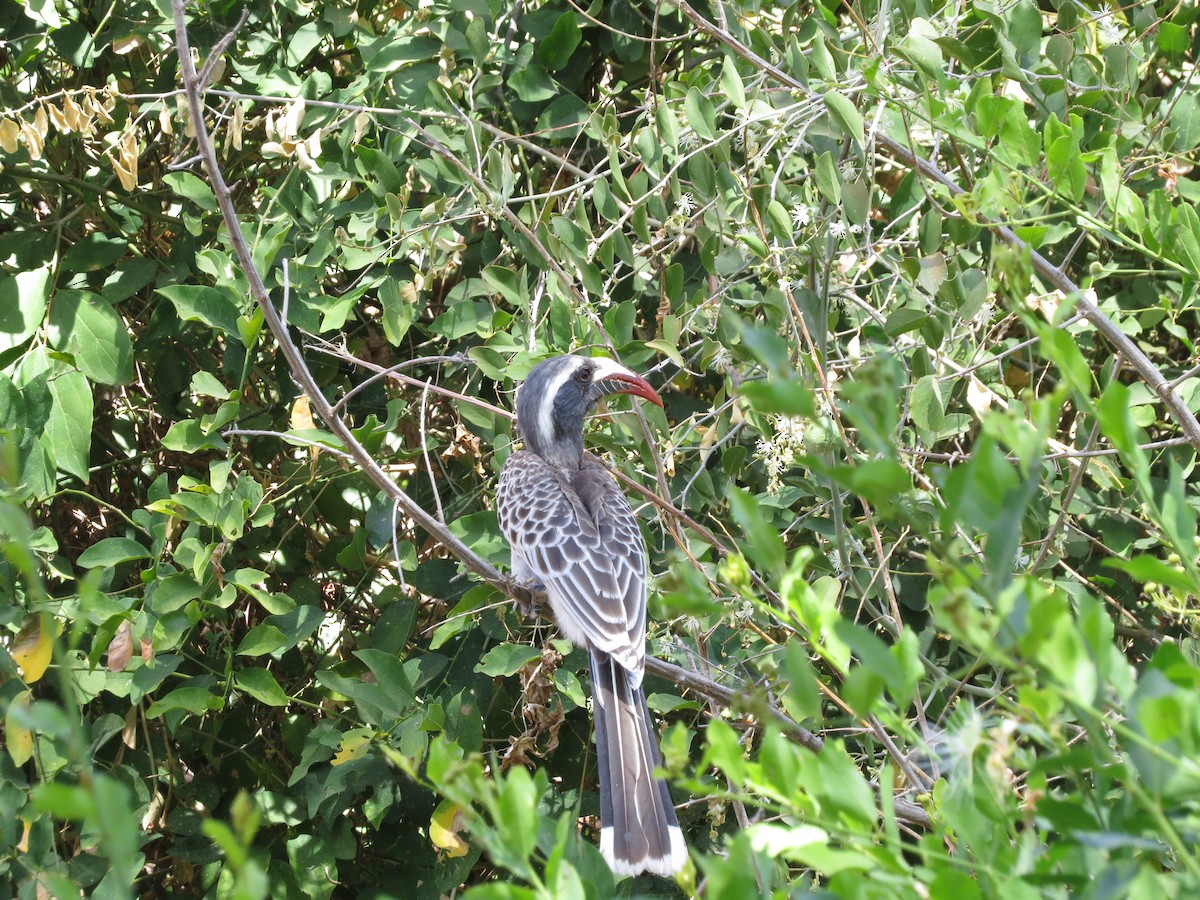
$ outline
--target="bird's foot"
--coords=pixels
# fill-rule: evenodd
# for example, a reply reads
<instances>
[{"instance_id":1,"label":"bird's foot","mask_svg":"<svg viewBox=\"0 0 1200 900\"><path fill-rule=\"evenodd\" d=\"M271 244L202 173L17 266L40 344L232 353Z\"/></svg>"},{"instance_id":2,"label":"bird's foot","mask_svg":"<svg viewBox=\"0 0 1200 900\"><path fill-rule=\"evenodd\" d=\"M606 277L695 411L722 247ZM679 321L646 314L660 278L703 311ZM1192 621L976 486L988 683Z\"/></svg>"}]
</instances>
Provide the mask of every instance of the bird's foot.
<instances>
[{"instance_id":1,"label":"bird's foot","mask_svg":"<svg viewBox=\"0 0 1200 900\"><path fill-rule=\"evenodd\" d=\"M510 577L508 581L508 593L515 603L522 615L528 618L536 618L540 617L546 590L544 583L537 578L521 579Z\"/></svg>"}]
</instances>

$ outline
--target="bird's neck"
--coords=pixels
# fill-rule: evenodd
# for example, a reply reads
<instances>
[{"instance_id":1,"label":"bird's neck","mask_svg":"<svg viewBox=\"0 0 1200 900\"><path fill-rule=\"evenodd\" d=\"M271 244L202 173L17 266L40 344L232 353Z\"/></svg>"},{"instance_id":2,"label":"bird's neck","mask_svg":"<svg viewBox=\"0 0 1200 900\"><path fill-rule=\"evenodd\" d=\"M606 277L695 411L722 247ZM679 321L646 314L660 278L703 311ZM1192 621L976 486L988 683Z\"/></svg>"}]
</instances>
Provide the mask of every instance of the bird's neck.
<instances>
[{"instance_id":1,"label":"bird's neck","mask_svg":"<svg viewBox=\"0 0 1200 900\"><path fill-rule=\"evenodd\" d=\"M582 435L577 442L560 440L543 447L535 447L531 448L549 464L560 469L578 470L582 463L583 450L582 443Z\"/></svg>"},{"instance_id":2,"label":"bird's neck","mask_svg":"<svg viewBox=\"0 0 1200 900\"><path fill-rule=\"evenodd\" d=\"M529 449L557 468L568 469L578 469L582 463L583 446L582 421L565 425L549 417L545 417L531 422L527 420L520 422L522 435Z\"/></svg>"}]
</instances>

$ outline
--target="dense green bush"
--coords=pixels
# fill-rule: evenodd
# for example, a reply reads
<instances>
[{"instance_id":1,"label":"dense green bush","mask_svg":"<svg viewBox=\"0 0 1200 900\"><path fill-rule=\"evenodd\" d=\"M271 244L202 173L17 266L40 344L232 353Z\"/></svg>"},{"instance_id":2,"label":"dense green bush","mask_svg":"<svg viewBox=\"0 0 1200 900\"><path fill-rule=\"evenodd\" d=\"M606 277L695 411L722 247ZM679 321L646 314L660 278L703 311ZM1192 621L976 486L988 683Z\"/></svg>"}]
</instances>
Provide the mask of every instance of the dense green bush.
<instances>
[{"instance_id":1,"label":"dense green bush","mask_svg":"<svg viewBox=\"0 0 1200 900\"><path fill-rule=\"evenodd\" d=\"M424 2L419 4L252 3L236 36L239 4L191 6L187 31L210 80L206 119L255 270L239 261L186 111L171 8L158 3L0 2L0 210L0 590L0 682L6 752L0 755L0 896L434 897L795 896L821 891L837 897L1186 897L1200 892L1200 577L1196 485L1200 247L1196 9L1166 1L1120 8L1090 2L726 4ZM647 682L693 863L675 885L652 877L616 883L594 847L597 798L583 655L507 603L491 568L508 564L491 505L496 475L512 447L511 392L537 360L568 350L614 354L661 388L665 410L613 405L589 433L640 506L653 572L650 651L661 659ZM305 393L255 297L258 273L320 391L354 431L340 436ZM346 453L355 438L407 494L398 500Z\"/></svg>"}]
</instances>

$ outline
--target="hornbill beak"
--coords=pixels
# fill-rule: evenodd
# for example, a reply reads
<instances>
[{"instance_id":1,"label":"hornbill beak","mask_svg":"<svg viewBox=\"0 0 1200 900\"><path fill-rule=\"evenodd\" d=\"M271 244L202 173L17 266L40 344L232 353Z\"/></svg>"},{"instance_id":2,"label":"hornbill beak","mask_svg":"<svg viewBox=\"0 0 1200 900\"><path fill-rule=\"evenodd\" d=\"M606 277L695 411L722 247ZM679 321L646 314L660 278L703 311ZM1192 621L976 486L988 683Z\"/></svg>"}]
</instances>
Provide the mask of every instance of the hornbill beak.
<instances>
[{"instance_id":1,"label":"hornbill beak","mask_svg":"<svg viewBox=\"0 0 1200 900\"><path fill-rule=\"evenodd\" d=\"M662 399L648 381L610 359L597 357L592 359L594 368L593 382L595 390L601 394L627 393L647 400L662 408Z\"/></svg>"}]
</instances>

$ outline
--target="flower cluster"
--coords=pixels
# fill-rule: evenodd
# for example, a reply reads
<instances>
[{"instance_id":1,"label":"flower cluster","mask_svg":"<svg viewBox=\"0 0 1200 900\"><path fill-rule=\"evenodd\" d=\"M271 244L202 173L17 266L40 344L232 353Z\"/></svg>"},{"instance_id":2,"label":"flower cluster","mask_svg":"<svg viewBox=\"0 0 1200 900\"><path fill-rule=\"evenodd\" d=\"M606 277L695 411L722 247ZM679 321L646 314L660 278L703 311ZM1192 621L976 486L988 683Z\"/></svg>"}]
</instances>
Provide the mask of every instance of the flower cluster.
<instances>
[{"instance_id":1,"label":"flower cluster","mask_svg":"<svg viewBox=\"0 0 1200 900\"><path fill-rule=\"evenodd\" d=\"M759 440L757 446L757 455L762 460L768 475L767 491L773 495L782 488L782 474L792 463L797 453L803 451L803 437L806 424L804 419L777 415L774 420L775 434L769 439L765 437Z\"/></svg>"}]
</instances>

